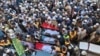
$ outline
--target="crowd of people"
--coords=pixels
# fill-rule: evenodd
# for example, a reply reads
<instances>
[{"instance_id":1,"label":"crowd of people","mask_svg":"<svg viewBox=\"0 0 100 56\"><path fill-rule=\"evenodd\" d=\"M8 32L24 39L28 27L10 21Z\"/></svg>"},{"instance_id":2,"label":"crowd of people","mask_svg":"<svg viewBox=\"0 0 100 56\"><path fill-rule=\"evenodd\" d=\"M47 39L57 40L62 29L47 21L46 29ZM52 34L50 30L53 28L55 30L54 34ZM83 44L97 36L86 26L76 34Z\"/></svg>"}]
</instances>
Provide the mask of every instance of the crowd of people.
<instances>
[{"instance_id":1,"label":"crowd of people","mask_svg":"<svg viewBox=\"0 0 100 56\"><path fill-rule=\"evenodd\" d=\"M100 45L100 9L98 4L97 3L90 0L53 0L0 0L0 56L18 56L17 52L12 43L12 39L15 38L16 38L20 41L24 48L25 52L26 53L22 56L34 56L37 50L41 50L49 53L54 55L55 56L78 56L79 54L79 49L78 45L80 41L84 41L89 42L96 43ZM84 56L87 54L85 51L84 51L79 55Z\"/></svg>"}]
</instances>

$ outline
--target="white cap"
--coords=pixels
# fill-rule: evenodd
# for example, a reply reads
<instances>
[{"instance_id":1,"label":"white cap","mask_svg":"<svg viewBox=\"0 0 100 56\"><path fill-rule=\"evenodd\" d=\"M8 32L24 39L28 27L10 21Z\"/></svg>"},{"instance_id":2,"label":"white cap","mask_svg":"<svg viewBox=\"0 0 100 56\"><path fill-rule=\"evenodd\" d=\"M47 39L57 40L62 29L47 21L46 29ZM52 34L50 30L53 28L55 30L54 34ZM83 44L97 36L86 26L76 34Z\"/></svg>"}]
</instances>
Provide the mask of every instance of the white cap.
<instances>
[{"instance_id":1,"label":"white cap","mask_svg":"<svg viewBox=\"0 0 100 56\"><path fill-rule=\"evenodd\" d=\"M81 17L77 16L76 19L77 20Z\"/></svg>"},{"instance_id":2,"label":"white cap","mask_svg":"<svg viewBox=\"0 0 100 56\"><path fill-rule=\"evenodd\" d=\"M98 7L97 11L99 11L100 9Z\"/></svg>"},{"instance_id":3,"label":"white cap","mask_svg":"<svg viewBox=\"0 0 100 56\"><path fill-rule=\"evenodd\" d=\"M16 37L14 33L11 33L9 34L10 38L15 38Z\"/></svg>"},{"instance_id":4,"label":"white cap","mask_svg":"<svg viewBox=\"0 0 100 56\"><path fill-rule=\"evenodd\" d=\"M10 33L14 33L13 29L9 29L8 32Z\"/></svg>"},{"instance_id":5,"label":"white cap","mask_svg":"<svg viewBox=\"0 0 100 56\"><path fill-rule=\"evenodd\" d=\"M15 15L15 12L13 12L12 15Z\"/></svg>"},{"instance_id":6,"label":"white cap","mask_svg":"<svg viewBox=\"0 0 100 56\"><path fill-rule=\"evenodd\" d=\"M86 20L84 20L84 22L89 22Z\"/></svg>"},{"instance_id":7,"label":"white cap","mask_svg":"<svg viewBox=\"0 0 100 56\"><path fill-rule=\"evenodd\" d=\"M75 46L74 50L78 50L79 49L78 46Z\"/></svg>"},{"instance_id":8,"label":"white cap","mask_svg":"<svg viewBox=\"0 0 100 56\"><path fill-rule=\"evenodd\" d=\"M29 18L27 15L26 18Z\"/></svg>"},{"instance_id":9,"label":"white cap","mask_svg":"<svg viewBox=\"0 0 100 56\"><path fill-rule=\"evenodd\" d=\"M63 19L66 19L64 16Z\"/></svg>"},{"instance_id":10,"label":"white cap","mask_svg":"<svg viewBox=\"0 0 100 56\"><path fill-rule=\"evenodd\" d=\"M31 6L33 3L30 3Z\"/></svg>"},{"instance_id":11,"label":"white cap","mask_svg":"<svg viewBox=\"0 0 100 56\"><path fill-rule=\"evenodd\" d=\"M62 25L60 24L59 22L58 26Z\"/></svg>"},{"instance_id":12,"label":"white cap","mask_svg":"<svg viewBox=\"0 0 100 56\"><path fill-rule=\"evenodd\" d=\"M19 7L23 10L27 8L24 6Z\"/></svg>"},{"instance_id":13,"label":"white cap","mask_svg":"<svg viewBox=\"0 0 100 56\"><path fill-rule=\"evenodd\" d=\"M1 47L0 45L0 50L3 49L2 45Z\"/></svg>"},{"instance_id":14,"label":"white cap","mask_svg":"<svg viewBox=\"0 0 100 56\"><path fill-rule=\"evenodd\" d=\"M30 37L30 35L27 35L27 37Z\"/></svg>"},{"instance_id":15,"label":"white cap","mask_svg":"<svg viewBox=\"0 0 100 56\"><path fill-rule=\"evenodd\" d=\"M85 8L86 10L88 9L86 8Z\"/></svg>"},{"instance_id":16,"label":"white cap","mask_svg":"<svg viewBox=\"0 0 100 56\"><path fill-rule=\"evenodd\" d=\"M73 22L76 22L76 19L73 19Z\"/></svg>"},{"instance_id":17,"label":"white cap","mask_svg":"<svg viewBox=\"0 0 100 56\"><path fill-rule=\"evenodd\" d=\"M18 18L18 16L13 17L16 18Z\"/></svg>"},{"instance_id":18,"label":"white cap","mask_svg":"<svg viewBox=\"0 0 100 56\"><path fill-rule=\"evenodd\" d=\"M87 52L86 51L82 51L81 54L83 55L87 55Z\"/></svg>"},{"instance_id":19,"label":"white cap","mask_svg":"<svg viewBox=\"0 0 100 56\"><path fill-rule=\"evenodd\" d=\"M49 2L48 5L50 5Z\"/></svg>"},{"instance_id":20,"label":"white cap","mask_svg":"<svg viewBox=\"0 0 100 56\"><path fill-rule=\"evenodd\" d=\"M6 1L7 4L10 4L10 1Z\"/></svg>"},{"instance_id":21,"label":"white cap","mask_svg":"<svg viewBox=\"0 0 100 56\"><path fill-rule=\"evenodd\" d=\"M10 29L7 27L3 30L6 31L10 32L8 30Z\"/></svg>"},{"instance_id":22,"label":"white cap","mask_svg":"<svg viewBox=\"0 0 100 56\"><path fill-rule=\"evenodd\" d=\"M91 13L93 11L88 11Z\"/></svg>"},{"instance_id":23,"label":"white cap","mask_svg":"<svg viewBox=\"0 0 100 56\"><path fill-rule=\"evenodd\" d=\"M93 27L97 27L95 24Z\"/></svg>"},{"instance_id":24,"label":"white cap","mask_svg":"<svg viewBox=\"0 0 100 56\"><path fill-rule=\"evenodd\" d=\"M77 14L77 12L74 12L74 14Z\"/></svg>"},{"instance_id":25,"label":"white cap","mask_svg":"<svg viewBox=\"0 0 100 56\"><path fill-rule=\"evenodd\" d=\"M27 3L27 1L24 2Z\"/></svg>"},{"instance_id":26,"label":"white cap","mask_svg":"<svg viewBox=\"0 0 100 56\"><path fill-rule=\"evenodd\" d=\"M65 16L66 15L69 13L65 12Z\"/></svg>"},{"instance_id":27,"label":"white cap","mask_svg":"<svg viewBox=\"0 0 100 56\"><path fill-rule=\"evenodd\" d=\"M62 18L61 14L59 17Z\"/></svg>"},{"instance_id":28,"label":"white cap","mask_svg":"<svg viewBox=\"0 0 100 56\"><path fill-rule=\"evenodd\" d=\"M49 15L47 19L51 19L51 17Z\"/></svg>"},{"instance_id":29,"label":"white cap","mask_svg":"<svg viewBox=\"0 0 100 56\"><path fill-rule=\"evenodd\" d=\"M90 11L85 11L87 13Z\"/></svg>"},{"instance_id":30,"label":"white cap","mask_svg":"<svg viewBox=\"0 0 100 56\"><path fill-rule=\"evenodd\" d=\"M93 3L91 3L90 6L93 6Z\"/></svg>"},{"instance_id":31,"label":"white cap","mask_svg":"<svg viewBox=\"0 0 100 56\"><path fill-rule=\"evenodd\" d=\"M87 16L86 14L85 18L89 18L88 14Z\"/></svg>"},{"instance_id":32,"label":"white cap","mask_svg":"<svg viewBox=\"0 0 100 56\"><path fill-rule=\"evenodd\" d=\"M41 4L42 4L42 2L38 3Z\"/></svg>"},{"instance_id":33,"label":"white cap","mask_svg":"<svg viewBox=\"0 0 100 56\"><path fill-rule=\"evenodd\" d=\"M73 4L73 2L70 2L70 4Z\"/></svg>"},{"instance_id":34,"label":"white cap","mask_svg":"<svg viewBox=\"0 0 100 56\"><path fill-rule=\"evenodd\" d=\"M43 11L44 14L47 12Z\"/></svg>"},{"instance_id":35,"label":"white cap","mask_svg":"<svg viewBox=\"0 0 100 56\"><path fill-rule=\"evenodd\" d=\"M35 11L39 11L37 8Z\"/></svg>"},{"instance_id":36,"label":"white cap","mask_svg":"<svg viewBox=\"0 0 100 56\"><path fill-rule=\"evenodd\" d=\"M76 25L76 22L72 22L73 25Z\"/></svg>"},{"instance_id":37,"label":"white cap","mask_svg":"<svg viewBox=\"0 0 100 56\"><path fill-rule=\"evenodd\" d=\"M25 10L25 13L29 12L27 11L29 10Z\"/></svg>"},{"instance_id":38,"label":"white cap","mask_svg":"<svg viewBox=\"0 0 100 56\"><path fill-rule=\"evenodd\" d=\"M56 10L59 11L59 9Z\"/></svg>"},{"instance_id":39,"label":"white cap","mask_svg":"<svg viewBox=\"0 0 100 56\"><path fill-rule=\"evenodd\" d=\"M96 4L96 2L92 3L95 4Z\"/></svg>"},{"instance_id":40,"label":"white cap","mask_svg":"<svg viewBox=\"0 0 100 56\"><path fill-rule=\"evenodd\" d=\"M74 6L74 8L77 8L77 6Z\"/></svg>"},{"instance_id":41,"label":"white cap","mask_svg":"<svg viewBox=\"0 0 100 56\"><path fill-rule=\"evenodd\" d=\"M64 25L65 29L67 26L68 25Z\"/></svg>"},{"instance_id":42,"label":"white cap","mask_svg":"<svg viewBox=\"0 0 100 56\"><path fill-rule=\"evenodd\" d=\"M68 20L70 20L70 18L65 19Z\"/></svg>"},{"instance_id":43,"label":"white cap","mask_svg":"<svg viewBox=\"0 0 100 56\"><path fill-rule=\"evenodd\" d=\"M99 26L100 24L98 23L96 23L96 26Z\"/></svg>"},{"instance_id":44,"label":"white cap","mask_svg":"<svg viewBox=\"0 0 100 56\"><path fill-rule=\"evenodd\" d=\"M45 17L48 17L50 15L46 14L45 13Z\"/></svg>"},{"instance_id":45,"label":"white cap","mask_svg":"<svg viewBox=\"0 0 100 56\"><path fill-rule=\"evenodd\" d=\"M3 25L2 28L5 28Z\"/></svg>"},{"instance_id":46,"label":"white cap","mask_svg":"<svg viewBox=\"0 0 100 56\"><path fill-rule=\"evenodd\" d=\"M11 51L11 50L7 48L6 53L12 52Z\"/></svg>"},{"instance_id":47,"label":"white cap","mask_svg":"<svg viewBox=\"0 0 100 56\"><path fill-rule=\"evenodd\" d=\"M56 18L54 17L51 19L56 20Z\"/></svg>"},{"instance_id":48,"label":"white cap","mask_svg":"<svg viewBox=\"0 0 100 56\"><path fill-rule=\"evenodd\" d=\"M50 0L45 0L48 1Z\"/></svg>"},{"instance_id":49,"label":"white cap","mask_svg":"<svg viewBox=\"0 0 100 56\"><path fill-rule=\"evenodd\" d=\"M72 47L70 46L68 46L68 49L72 49Z\"/></svg>"},{"instance_id":50,"label":"white cap","mask_svg":"<svg viewBox=\"0 0 100 56\"><path fill-rule=\"evenodd\" d=\"M66 30L64 27L62 30Z\"/></svg>"},{"instance_id":51,"label":"white cap","mask_svg":"<svg viewBox=\"0 0 100 56\"><path fill-rule=\"evenodd\" d=\"M93 28L93 26L90 27Z\"/></svg>"},{"instance_id":52,"label":"white cap","mask_svg":"<svg viewBox=\"0 0 100 56\"><path fill-rule=\"evenodd\" d=\"M61 36L59 35L56 36L59 38L61 38Z\"/></svg>"},{"instance_id":53,"label":"white cap","mask_svg":"<svg viewBox=\"0 0 100 56\"><path fill-rule=\"evenodd\" d=\"M61 4L61 2L58 3Z\"/></svg>"},{"instance_id":54,"label":"white cap","mask_svg":"<svg viewBox=\"0 0 100 56\"><path fill-rule=\"evenodd\" d=\"M33 19L30 17L27 19L30 21Z\"/></svg>"},{"instance_id":55,"label":"white cap","mask_svg":"<svg viewBox=\"0 0 100 56\"><path fill-rule=\"evenodd\" d=\"M51 13L56 14L56 12L54 11Z\"/></svg>"}]
</instances>

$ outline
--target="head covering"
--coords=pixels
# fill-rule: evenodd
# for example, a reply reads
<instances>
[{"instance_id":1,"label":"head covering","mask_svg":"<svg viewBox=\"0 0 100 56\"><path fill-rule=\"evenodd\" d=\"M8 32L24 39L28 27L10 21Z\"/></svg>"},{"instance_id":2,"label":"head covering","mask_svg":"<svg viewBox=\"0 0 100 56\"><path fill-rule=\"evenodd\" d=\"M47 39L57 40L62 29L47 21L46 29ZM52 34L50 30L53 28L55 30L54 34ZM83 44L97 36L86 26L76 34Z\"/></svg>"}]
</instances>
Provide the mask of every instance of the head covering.
<instances>
[{"instance_id":1,"label":"head covering","mask_svg":"<svg viewBox=\"0 0 100 56\"><path fill-rule=\"evenodd\" d=\"M16 37L14 33L11 33L9 34L10 38L15 38Z\"/></svg>"},{"instance_id":2,"label":"head covering","mask_svg":"<svg viewBox=\"0 0 100 56\"><path fill-rule=\"evenodd\" d=\"M64 28L68 27L66 26L68 25L64 25Z\"/></svg>"},{"instance_id":3,"label":"head covering","mask_svg":"<svg viewBox=\"0 0 100 56\"><path fill-rule=\"evenodd\" d=\"M30 37L30 35L27 35L27 37Z\"/></svg>"},{"instance_id":4,"label":"head covering","mask_svg":"<svg viewBox=\"0 0 100 56\"><path fill-rule=\"evenodd\" d=\"M74 6L75 10L77 7L78 6Z\"/></svg>"},{"instance_id":5,"label":"head covering","mask_svg":"<svg viewBox=\"0 0 100 56\"><path fill-rule=\"evenodd\" d=\"M14 33L13 29L9 29L8 32L10 33Z\"/></svg>"},{"instance_id":6,"label":"head covering","mask_svg":"<svg viewBox=\"0 0 100 56\"><path fill-rule=\"evenodd\" d=\"M81 54L83 55L87 55L87 52L86 51L82 51Z\"/></svg>"},{"instance_id":7,"label":"head covering","mask_svg":"<svg viewBox=\"0 0 100 56\"><path fill-rule=\"evenodd\" d=\"M59 35L56 36L59 38L61 38L61 36Z\"/></svg>"},{"instance_id":8,"label":"head covering","mask_svg":"<svg viewBox=\"0 0 100 56\"><path fill-rule=\"evenodd\" d=\"M64 27L62 30L66 30Z\"/></svg>"},{"instance_id":9,"label":"head covering","mask_svg":"<svg viewBox=\"0 0 100 56\"><path fill-rule=\"evenodd\" d=\"M100 11L99 7L97 10L98 11Z\"/></svg>"},{"instance_id":10,"label":"head covering","mask_svg":"<svg viewBox=\"0 0 100 56\"><path fill-rule=\"evenodd\" d=\"M47 19L51 19L51 17L49 15Z\"/></svg>"},{"instance_id":11,"label":"head covering","mask_svg":"<svg viewBox=\"0 0 100 56\"><path fill-rule=\"evenodd\" d=\"M11 51L11 50L7 48L5 51L6 51L6 53L12 52Z\"/></svg>"},{"instance_id":12,"label":"head covering","mask_svg":"<svg viewBox=\"0 0 100 56\"><path fill-rule=\"evenodd\" d=\"M76 19L73 19L73 22L76 22Z\"/></svg>"},{"instance_id":13,"label":"head covering","mask_svg":"<svg viewBox=\"0 0 100 56\"><path fill-rule=\"evenodd\" d=\"M47 12L43 11L43 15L44 14Z\"/></svg>"},{"instance_id":14,"label":"head covering","mask_svg":"<svg viewBox=\"0 0 100 56\"><path fill-rule=\"evenodd\" d=\"M85 18L89 18L89 16L87 15L85 16L83 17Z\"/></svg>"},{"instance_id":15,"label":"head covering","mask_svg":"<svg viewBox=\"0 0 100 56\"><path fill-rule=\"evenodd\" d=\"M65 11L65 15L68 15L67 11L66 13Z\"/></svg>"},{"instance_id":16,"label":"head covering","mask_svg":"<svg viewBox=\"0 0 100 56\"><path fill-rule=\"evenodd\" d=\"M74 12L74 14L77 14L77 12Z\"/></svg>"},{"instance_id":17,"label":"head covering","mask_svg":"<svg viewBox=\"0 0 100 56\"><path fill-rule=\"evenodd\" d=\"M98 26L94 25L93 28L94 26L94 28Z\"/></svg>"},{"instance_id":18,"label":"head covering","mask_svg":"<svg viewBox=\"0 0 100 56\"><path fill-rule=\"evenodd\" d=\"M93 26L90 27L93 28Z\"/></svg>"},{"instance_id":19,"label":"head covering","mask_svg":"<svg viewBox=\"0 0 100 56\"><path fill-rule=\"evenodd\" d=\"M68 46L68 49L72 49L72 47L70 46Z\"/></svg>"},{"instance_id":20,"label":"head covering","mask_svg":"<svg viewBox=\"0 0 100 56\"><path fill-rule=\"evenodd\" d=\"M70 20L68 17L66 20Z\"/></svg>"},{"instance_id":21,"label":"head covering","mask_svg":"<svg viewBox=\"0 0 100 56\"><path fill-rule=\"evenodd\" d=\"M6 27L2 26L2 29Z\"/></svg>"},{"instance_id":22,"label":"head covering","mask_svg":"<svg viewBox=\"0 0 100 56\"><path fill-rule=\"evenodd\" d=\"M0 46L0 50L4 49L2 48L4 47Z\"/></svg>"},{"instance_id":23,"label":"head covering","mask_svg":"<svg viewBox=\"0 0 100 56\"><path fill-rule=\"evenodd\" d=\"M99 26L100 24L98 23L96 23L96 26Z\"/></svg>"},{"instance_id":24,"label":"head covering","mask_svg":"<svg viewBox=\"0 0 100 56\"><path fill-rule=\"evenodd\" d=\"M63 17L64 20L67 18Z\"/></svg>"},{"instance_id":25,"label":"head covering","mask_svg":"<svg viewBox=\"0 0 100 56\"><path fill-rule=\"evenodd\" d=\"M75 46L74 50L77 51L79 49L78 46Z\"/></svg>"},{"instance_id":26,"label":"head covering","mask_svg":"<svg viewBox=\"0 0 100 56\"><path fill-rule=\"evenodd\" d=\"M60 24L59 22L58 26L62 25Z\"/></svg>"},{"instance_id":27,"label":"head covering","mask_svg":"<svg viewBox=\"0 0 100 56\"><path fill-rule=\"evenodd\" d=\"M86 20L84 20L84 22L89 22Z\"/></svg>"},{"instance_id":28,"label":"head covering","mask_svg":"<svg viewBox=\"0 0 100 56\"><path fill-rule=\"evenodd\" d=\"M51 13L56 14L56 12L54 11Z\"/></svg>"},{"instance_id":29,"label":"head covering","mask_svg":"<svg viewBox=\"0 0 100 56\"><path fill-rule=\"evenodd\" d=\"M70 4L73 4L73 2L70 2Z\"/></svg>"}]
</instances>

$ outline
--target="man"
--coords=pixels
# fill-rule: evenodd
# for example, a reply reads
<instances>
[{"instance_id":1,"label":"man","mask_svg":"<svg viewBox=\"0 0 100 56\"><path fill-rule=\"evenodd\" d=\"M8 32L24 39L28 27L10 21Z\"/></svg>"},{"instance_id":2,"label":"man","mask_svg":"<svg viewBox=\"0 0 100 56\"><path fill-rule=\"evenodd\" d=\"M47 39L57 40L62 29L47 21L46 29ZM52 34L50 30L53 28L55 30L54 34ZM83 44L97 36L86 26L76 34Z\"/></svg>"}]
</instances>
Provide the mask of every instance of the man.
<instances>
[{"instance_id":1,"label":"man","mask_svg":"<svg viewBox=\"0 0 100 56\"><path fill-rule=\"evenodd\" d=\"M86 29L81 28L77 28L79 29L77 35L78 33L78 40L83 40L84 38L87 34L87 33Z\"/></svg>"}]
</instances>

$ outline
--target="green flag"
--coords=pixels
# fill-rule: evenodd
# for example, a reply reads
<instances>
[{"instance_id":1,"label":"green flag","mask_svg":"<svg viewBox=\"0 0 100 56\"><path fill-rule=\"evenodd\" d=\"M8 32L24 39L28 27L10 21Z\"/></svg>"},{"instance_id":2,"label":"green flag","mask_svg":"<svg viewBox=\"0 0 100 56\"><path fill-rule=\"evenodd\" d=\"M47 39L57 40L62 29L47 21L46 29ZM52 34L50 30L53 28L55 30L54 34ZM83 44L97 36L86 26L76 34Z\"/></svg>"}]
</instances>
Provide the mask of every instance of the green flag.
<instances>
[{"instance_id":1,"label":"green flag","mask_svg":"<svg viewBox=\"0 0 100 56\"><path fill-rule=\"evenodd\" d=\"M16 38L12 38L12 42L16 50L16 52L17 52L19 56L23 56L24 52L24 49L20 41L21 40L19 40Z\"/></svg>"}]
</instances>

